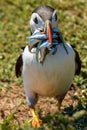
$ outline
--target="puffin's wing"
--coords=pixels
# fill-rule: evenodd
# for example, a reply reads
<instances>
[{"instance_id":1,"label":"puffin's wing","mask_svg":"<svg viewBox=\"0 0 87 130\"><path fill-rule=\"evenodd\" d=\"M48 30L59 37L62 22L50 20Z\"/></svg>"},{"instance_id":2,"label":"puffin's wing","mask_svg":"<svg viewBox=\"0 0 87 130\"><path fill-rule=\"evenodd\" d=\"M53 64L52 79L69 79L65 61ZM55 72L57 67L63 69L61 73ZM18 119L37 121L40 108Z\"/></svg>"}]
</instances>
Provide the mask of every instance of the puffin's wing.
<instances>
[{"instance_id":1,"label":"puffin's wing","mask_svg":"<svg viewBox=\"0 0 87 130\"><path fill-rule=\"evenodd\" d=\"M15 72L17 77L21 76L23 63L22 57L22 53L18 58L15 66Z\"/></svg>"},{"instance_id":2,"label":"puffin's wing","mask_svg":"<svg viewBox=\"0 0 87 130\"><path fill-rule=\"evenodd\" d=\"M74 46L72 46L75 53L75 75L79 75L81 70L81 61L79 55Z\"/></svg>"}]
</instances>

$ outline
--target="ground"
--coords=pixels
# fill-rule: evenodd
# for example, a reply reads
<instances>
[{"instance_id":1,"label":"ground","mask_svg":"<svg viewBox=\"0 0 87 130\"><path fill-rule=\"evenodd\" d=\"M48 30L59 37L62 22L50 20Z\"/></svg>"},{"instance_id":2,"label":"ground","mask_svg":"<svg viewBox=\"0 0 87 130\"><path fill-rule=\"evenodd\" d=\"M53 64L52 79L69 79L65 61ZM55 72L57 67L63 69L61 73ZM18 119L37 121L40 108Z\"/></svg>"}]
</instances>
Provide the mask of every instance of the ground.
<instances>
[{"instance_id":1,"label":"ground","mask_svg":"<svg viewBox=\"0 0 87 130\"><path fill-rule=\"evenodd\" d=\"M57 106L57 101L53 98L45 98L39 97L39 100L35 108L36 111L39 115L43 121L43 125L37 130L87 130L87 1L85 0L77 0L79 1L73 0L74 1L66 0L53 0L55 1L49 0L43 0L45 1L39 0L38 1L34 0L30 1L26 0L25 1L19 0L11 1L13 0L0 0L0 130L34 130L31 126L31 117L26 100L24 91L22 83L22 78L16 78L15 73L15 66L16 60L18 57L22 52L21 47L26 46L27 44L27 38L30 34L30 30L29 21L32 11L38 6L43 5L49 5L55 8L58 12L58 26L61 30L65 39L65 41L75 46L75 47L79 53L81 60L82 63L81 68L81 72L79 76L75 76L74 81L73 79L73 84L62 103L61 110L61 112L58 111Z\"/></svg>"},{"instance_id":2,"label":"ground","mask_svg":"<svg viewBox=\"0 0 87 130\"><path fill-rule=\"evenodd\" d=\"M3 119L4 119L9 116L12 111L16 111L15 115L15 119L17 123L22 124L23 124L24 121L29 119L29 115L30 115L28 106L26 100L25 94L23 88L23 86L18 86L20 87L14 86L12 83L12 87L9 89L3 89L1 94L0 97L0 115L1 115L0 119L3 123ZM53 98L49 99L51 98L41 97L39 97L38 104L37 102L36 108L37 106L40 110L41 108L41 116L45 116L52 112L58 111L57 102L58 101ZM73 95L74 97L75 90L70 90L67 94L63 102L61 108L61 112L64 108L68 107L73 104L74 108L77 104L77 101L75 100L73 100Z\"/></svg>"},{"instance_id":3,"label":"ground","mask_svg":"<svg viewBox=\"0 0 87 130\"><path fill-rule=\"evenodd\" d=\"M40 115L45 125L46 123L47 125L47 127L49 123L49 122L53 122L51 127L48 127L50 129L48 130L54 129L54 128L59 130L64 128L65 129L70 129L74 130L75 128L72 126L77 125L77 128L79 128L79 125L73 120L76 120L80 122L79 124L84 123L84 125L82 124L82 128L84 127L84 130L86 130L87 127L86 122L87 124L87 112L82 108L81 103L79 107L78 102L78 101L76 97L77 93L80 93L80 89L78 86L72 85L71 88L66 95L62 103L60 113L58 110L57 104L57 100L53 98L39 97L38 103L37 104L35 108L37 113ZM21 130L24 126L23 126L25 123L25 126L28 125L28 128L31 128L31 120L32 118L30 112L29 114L29 109L27 104L25 95L24 91L23 86L16 86L13 84L11 84L9 85L13 87L8 88L10 89L6 88L2 89L0 97L0 120L2 125L1 130L5 130L2 128L5 128L4 125L7 125L8 128L10 128L9 125L9 123L6 123L9 121L10 123L10 117L8 121L8 116L9 118L11 115L11 122L14 124L16 124L16 129L18 126L22 126ZM59 125L61 120L62 120L62 126L58 127L55 125L58 125L57 118L59 118ZM47 130L46 126L44 125L43 124L43 128ZM67 115L65 118L65 120L62 114ZM59 117L56 117L56 113L58 116L59 114ZM68 126L63 126L66 124ZM79 113L77 113L78 111L79 109ZM13 118L12 115L12 113L13 114ZM55 118L57 119L52 119ZM67 120L68 117L68 122ZM83 120L82 118L83 116ZM7 122L6 120L7 118Z\"/></svg>"}]
</instances>

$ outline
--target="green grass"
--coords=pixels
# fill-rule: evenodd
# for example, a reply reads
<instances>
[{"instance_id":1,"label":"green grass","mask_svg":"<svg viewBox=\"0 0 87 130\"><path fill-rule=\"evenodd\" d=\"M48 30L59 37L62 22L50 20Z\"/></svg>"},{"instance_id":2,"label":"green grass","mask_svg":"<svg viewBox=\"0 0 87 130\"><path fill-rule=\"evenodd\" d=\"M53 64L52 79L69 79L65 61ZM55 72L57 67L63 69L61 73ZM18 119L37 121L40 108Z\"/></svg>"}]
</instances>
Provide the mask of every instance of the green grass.
<instances>
[{"instance_id":1,"label":"green grass","mask_svg":"<svg viewBox=\"0 0 87 130\"><path fill-rule=\"evenodd\" d=\"M76 76L74 80L74 83L79 86L80 86L81 90L81 94L77 96L79 101L84 109L86 109L87 105L85 102L87 102L86 97L87 99L87 1L85 0L71 0L73 1L67 0L39 0L30 0L32 1L27 0L21 1L23 0L14 0L16 1L10 0L1 0L0 3L0 87L1 91L4 87L10 87L10 83L14 83L15 85L20 84L21 84L21 79L17 79L15 75L15 66L16 60L18 56L21 52L21 47L26 45L27 43L26 37L30 35L30 31L29 20L32 12L37 6L42 5L48 5L52 6L56 9L58 10L59 25L58 25L61 30L66 41L74 45L78 51L80 55L82 63L82 67L80 76ZM54 128L52 127L55 119L53 118L60 118L55 116L51 116L52 120L48 119L47 124L46 124L41 128L39 129L44 130L44 129L49 130L73 130L75 126L72 126L72 122L69 126L69 119L67 125L63 123L58 123L60 124L59 126ZM12 114L10 119L8 116L8 118L4 120L2 125L1 126L1 130L29 130L27 129L32 130L26 123L22 127L17 125L11 126L13 116ZM85 126L80 126L75 130L84 130L81 128Z\"/></svg>"}]
</instances>

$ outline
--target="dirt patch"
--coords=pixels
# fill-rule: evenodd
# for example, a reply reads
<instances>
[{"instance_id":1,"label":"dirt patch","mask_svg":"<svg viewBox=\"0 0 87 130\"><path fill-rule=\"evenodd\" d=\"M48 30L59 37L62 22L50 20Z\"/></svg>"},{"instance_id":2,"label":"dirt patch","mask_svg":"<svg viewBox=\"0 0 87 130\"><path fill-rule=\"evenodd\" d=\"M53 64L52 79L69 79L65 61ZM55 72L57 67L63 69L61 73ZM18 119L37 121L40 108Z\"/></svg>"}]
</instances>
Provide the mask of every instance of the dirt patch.
<instances>
[{"instance_id":1,"label":"dirt patch","mask_svg":"<svg viewBox=\"0 0 87 130\"><path fill-rule=\"evenodd\" d=\"M26 121L24 120L29 120L30 116L29 109L27 104L25 95L24 91L23 86L16 86L13 84L9 85L13 87L7 88L3 88L0 93L0 123L3 122L3 121L11 112L16 111L16 114L14 116L14 121L19 124L22 124ZM40 111L41 116L48 115L50 113L58 110L57 103L57 102L54 98L50 98L40 97L39 98L38 102L36 106L36 110L39 112ZM62 112L63 110L63 109L73 104L74 108L77 104L77 100L74 100L73 97L74 94L77 88L78 87L72 87L72 89L68 91L67 96L66 94L65 98L62 103L61 110Z\"/></svg>"}]
</instances>

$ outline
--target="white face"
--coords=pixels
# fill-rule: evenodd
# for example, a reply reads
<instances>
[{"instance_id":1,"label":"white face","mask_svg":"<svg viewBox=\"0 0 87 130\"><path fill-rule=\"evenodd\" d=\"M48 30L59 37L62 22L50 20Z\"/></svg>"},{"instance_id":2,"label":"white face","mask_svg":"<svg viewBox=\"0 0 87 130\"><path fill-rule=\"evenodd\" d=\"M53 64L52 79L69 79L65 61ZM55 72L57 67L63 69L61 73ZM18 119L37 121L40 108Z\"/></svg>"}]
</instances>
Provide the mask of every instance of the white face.
<instances>
[{"instance_id":1,"label":"white face","mask_svg":"<svg viewBox=\"0 0 87 130\"><path fill-rule=\"evenodd\" d=\"M31 17L30 22L31 32L33 33L35 30L40 29L38 30L43 30L44 26L45 26L45 22L43 20L37 13L33 13ZM58 21L56 10L53 12L50 22L51 20L51 24L52 28L57 27Z\"/></svg>"}]
</instances>

